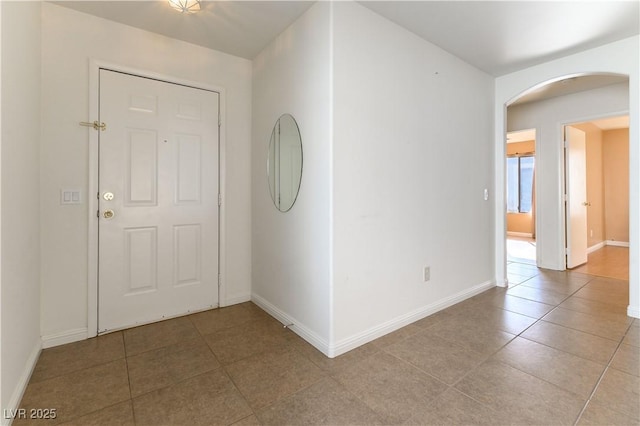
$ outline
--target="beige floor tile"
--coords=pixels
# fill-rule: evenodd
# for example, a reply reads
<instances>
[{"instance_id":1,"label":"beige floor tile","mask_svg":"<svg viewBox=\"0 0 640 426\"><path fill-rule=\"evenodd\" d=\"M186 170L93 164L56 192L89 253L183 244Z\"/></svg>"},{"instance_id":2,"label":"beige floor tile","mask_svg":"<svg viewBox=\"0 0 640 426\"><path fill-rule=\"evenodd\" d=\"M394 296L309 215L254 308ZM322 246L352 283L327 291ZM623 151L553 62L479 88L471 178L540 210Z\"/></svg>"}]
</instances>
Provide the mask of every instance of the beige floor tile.
<instances>
[{"instance_id":1,"label":"beige floor tile","mask_svg":"<svg viewBox=\"0 0 640 426\"><path fill-rule=\"evenodd\" d=\"M522 337L554 348L604 365L608 364L616 349L618 344L616 341L604 338L545 321L539 321L523 333Z\"/></svg>"},{"instance_id":2,"label":"beige floor tile","mask_svg":"<svg viewBox=\"0 0 640 426\"><path fill-rule=\"evenodd\" d=\"M588 399L606 366L596 363L523 338L518 337L512 341L494 356L495 360L502 362L541 379L554 384L567 391L575 393L584 400Z\"/></svg>"},{"instance_id":3,"label":"beige floor tile","mask_svg":"<svg viewBox=\"0 0 640 426\"><path fill-rule=\"evenodd\" d=\"M294 349L288 348L280 348L271 352L247 358L236 363L226 366L225 369L238 389L243 395L253 409L257 410L266 406L277 400L294 393L315 383L327 375L307 358Z\"/></svg>"},{"instance_id":4,"label":"beige floor tile","mask_svg":"<svg viewBox=\"0 0 640 426\"><path fill-rule=\"evenodd\" d=\"M132 402L130 400L114 405L78 418L67 423L65 423L65 426L134 426L135 424L133 413Z\"/></svg>"},{"instance_id":5,"label":"beige floor tile","mask_svg":"<svg viewBox=\"0 0 640 426\"><path fill-rule=\"evenodd\" d=\"M123 331L126 353L127 357L147 351L156 349L199 337L199 333L188 317L181 317L172 319L138 327Z\"/></svg>"},{"instance_id":6,"label":"beige floor tile","mask_svg":"<svg viewBox=\"0 0 640 426\"><path fill-rule=\"evenodd\" d=\"M136 425L228 425L240 420L252 414L250 407L221 368L170 386L154 391L133 399L133 403Z\"/></svg>"},{"instance_id":7,"label":"beige floor tile","mask_svg":"<svg viewBox=\"0 0 640 426\"><path fill-rule=\"evenodd\" d=\"M538 274L539 270L536 265L525 263L510 262L507 266L507 272L516 272L522 274L523 276L525 272L531 276L534 276Z\"/></svg>"},{"instance_id":8,"label":"beige floor tile","mask_svg":"<svg viewBox=\"0 0 640 426\"><path fill-rule=\"evenodd\" d=\"M294 349L306 356L310 358L310 354L321 354L319 350L298 335L290 329L286 329L284 333L284 338L286 341L286 347Z\"/></svg>"},{"instance_id":9,"label":"beige floor tile","mask_svg":"<svg viewBox=\"0 0 640 426\"><path fill-rule=\"evenodd\" d=\"M412 325L419 327L422 329L428 328L437 323L447 318L451 317L451 314L443 310L435 313L419 320L413 323Z\"/></svg>"},{"instance_id":10,"label":"beige floor tile","mask_svg":"<svg viewBox=\"0 0 640 426\"><path fill-rule=\"evenodd\" d=\"M606 290L596 289L592 289L585 286L585 287L576 292L574 296L584 299L596 301L603 303L605 303L623 306L627 306L629 302L628 294L619 293Z\"/></svg>"},{"instance_id":11,"label":"beige floor tile","mask_svg":"<svg viewBox=\"0 0 640 426\"><path fill-rule=\"evenodd\" d=\"M121 332L116 332L110 334L43 350L38 360L30 381L32 383L67 374L71 372L99 365L125 357L123 338Z\"/></svg>"},{"instance_id":12,"label":"beige floor tile","mask_svg":"<svg viewBox=\"0 0 640 426\"><path fill-rule=\"evenodd\" d=\"M561 389L543 380L528 374L506 364L495 361L487 361L457 384L455 388L479 402L497 411L501 411L508 415L512 424L530 424L534 425L563 424L573 424L577 418L585 402L574 394Z\"/></svg>"},{"instance_id":13,"label":"beige floor tile","mask_svg":"<svg viewBox=\"0 0 640 426\"><path fill-rule=\"evenodd\" d=\"M620 317L616 315L602 314L594 315L586 314L561 308L557 308L544 317L543 320L574 329L602 337L618 341L624 336L629 324L629 319L626 317Z\"/></svg>"},{"instance_id":14,"label":"beige floor tile","mask_svg":"<svg viewBox=\"0 0 640 426\"><path fill-rule=\"evenodd\" d=\"M233 425L231 426L259 426L262 424L259 420L255 415L251 415L237 422L233 423Z\"/></svg>"},{"instance_id":15,"label":"beige floor tile","mask_svg":"<svg viewBox=\"0 0 640 426\"><path fill-rule=\"evenodd\" d=\"M560 271L545 269L539 269L538 277L539 276L546 279L551 281L573 283L581 284L585 284L595 277L589 275L577 272L571 271Z\"/></svg>"},{"instance_id":16,"label":"beige floor tile","mask_svg":"<svg viewBox=\"0 0 640 426\"><path fill-rule=\"evenodd\" d=\"M624 426L637 425L638 422L625 414L614 411L594 401L590 401L578 422L577 425L594 426Z\"/></svg>"},{"instance_id":17,"label":"beige floor tile","mask_svg":"<svg viewBox=\"0 0 640 426\"><path fill-rule=\"evenodd\" d=\"M473 351L430 334L420 333L385 349L385 351L411 364L444 382L451 385L460 379L468 372L486 359L486 355Z\"/></svg>"},{"instance_id":18,"label":"beige floor tile","mask_svg":"<svg viewBox=\"0 0 640 426\"><path fill-rule=\"evenodd\" d=\"M205 340L219 361L224 365L230 364L251 356L267 352L283 346L287 346L288 342L286 336L287 330L277 326L271 322L256 321L252 321L231 328L227 328L204 336Z\"/></svg>"},{"instance_id":19,"label":"beige floor tile","mask_svg":"<svg viewBox=\"0 0 640 426\"><path fill-rule=\"evenodd\" d=\"M130 357L127 360L131 392L133 397L167 386L218 368L220 364L202 338L198 338L183 342Z\"/></svg>"},{"instance_id":20,"label":"beige floor tile","mask_svg":"<svg viewBox=\"0 0 640 426\"><path fill-rule=\"evenodd\" d=\"M552 291L557 293L561 293L566 295L570 295L581 289L585 284L577 282L564 282L552 281L544 277L537 276L530 279L521 283L521 285L538 289Z\"/></svg>"},{"instance_id":21,"label":"beige floor tile","mask_svg":"<svg viewBox=\"0 0 640 426\"><path fill-rule=\"evenodd\" d=\"M640 347L640 323L638 323L638 319L636 319L627 332L623 340L623 343L626 344L637 347Z\"/></svg>"},{"instance_id":22,"label":"beige floor tile","mask_svg":"<svg viewBox=\"0 0 640 426\"><path fill-rule=\"evenodd\" d=\"M588 314L614 314L626 317L626 306L611 304L592 300L584 299L577 297L570 297L561 304L559 306L563 308Z\"/></svg>"},{"instance_id":23,"label":"beige floor tile","mask_svg":"<svg viewBox=\"0 0 640 426\"><path fill-rule=\"evenodd\" d=\"M600 277L596 277L590 281L584 287L588 289L601 290L622 294L628 294L629 286L629 281L611 278Z\"/></svg>"},{"instance_id":24,"label":"beige floor tile","mask_svg":"<svg viewBox=\"0 0 640 426\"><path fill-rule=\"evenodd\" d=\"M434 401L426 406L417 408L417 412L404 425L485 425L504 425L509 424L509 418L500 412L491 409L485 406L454 389L449 389Z\"/></svg>"},{"instance_id":25,"label":"beige floor tile","mask_svg":"<svg viewBox=\"0 0 640 426\"><path fill-rule=\"evenodd\" d=\"M626 373L636 376L640 376L640 348L635 346L621 344L616 353L611 364L611 367Z\"/></svg>"},{"instance_id":26,"label":"beige floor tile","mask_svg":"<svg viewBox=\"0 0 640 426\"><path fill-rule=\"evenodd\" d=\"M470 310L463 315L464 322L471 322L484 328L491 328L503 331L508 333L517 335L533 324L537 319L492 306L481 306L476 309Z\"/></svg>"},{"instance_id":27,"label":"beige floor tile","mask_svg":"<svg viewBox=\"0 0 640 426\"><path fill-rule=\"evenodd\" d=\"M537 319L542 317L553 309L555 308L555 306L542 303L527 299L509 295L505 293L503 294L497 294L487 301L490 304L508 311L516 313Z\"/></svg>"},{"instance_id":28,"label":"beige floor tile","mask_svg":"<svg viewBox=\"0 0 640 426\"><path fill-rule=\"evenodd\" d=\"M125 359L121 359L97 366L38 382L29 384L21 403L21 408L56 408L57 418L53 421L48 421L49 424L68 421L130 399ZM16 426L23 422L14 422ZM42 420L35 420L41 424Z\"/></svg>"},{"instance_id":29,"label":"beige floor tile","mask_svg":"<svg viewBox=\"0 0 640 426\"><path fill-rule=\"evenodd\" d=\"M190 315L189 318L193 323L202 335L209 334L223 329L237 326L247 322L261 319L265 319L269 316L258 308L254 309L245 304L239 304L232 306L209 310Z\"/></svg>"},{"instance_id":30,"label":"beige floor tile","mask_svg":"<svg viewBox=\"0 0 640 426\"><path fill-rule=\"evenodd\" d=\"M437 336L443 339L463 347L485 355L491 355L515 337L515 335L483 324L479 324L469 319L459 316L442 321L427 329L424 333Z\"/></svg>"},{"instance_id":31,"label":"beige floor tile","mask_svg":"<svg viewBox=\"0 0 640 426\"><path fill-rule=\"evenodd\" d=\"M511 277L526 278L523 283L509 288L495 287L331 360L251 302L165 321L43 351L20 406L57 409L58 418L47 424L112 425L158 424L234 424L238 425L359 424L559 424L574 423L605 363L612 362L581 417L580 424L640 424L640 321L626 317L628 286L626 281L539 269L532 265L510 263L507 267ZM29 424L17 419L13 425Z\"/></svg>"},{"instance_id":32,"label":"beige floor tile","mask_svg":"<svg viewBox=\"0 0 640 426\"><path fill-rule=\"evenodd\" d=\"M319 382L258 412L257 416L261 424L279 426L288 425L380 425L385 423L366 405L331 378L325 378Z\"/></svg>"},{"instance_id":33,"label":"beige floor tile","mask_svg":"<svg viewBox=\"0 0 640 426\"><path fill-rule=\"evenodd\" d=\"M523 276L529 278L538 274L537 267L535 270L533 265L524 266L526 264L522 264L523 266L515 266L507 267L507 273ZM519 264L513 263L510 265L517 265Z\"/></svg>"},{"instance_id":34,"label":"beige floor tile","mask_svg":"<svg viewBox=\"0 0 640 426\"><path fill-rule=\"evenodd\" d=\"M372 342L373 344L381 349L402 341L422 331L424 328L411 324L394 331L377 339Z\"/></svg>"},{"instance_id":35,"label":"beige floor tile","mask_svg":"<svg viewBox=\"0 0 640 426\"><path fill-rule=\"evenodd\" d=\"M482 292L481 294L475 296L455 304L439 312L445 317L442 319L446 319L449 317L458 316L475 309L479 309L483 306L486 295L485 297Z\"/></svg>"},{"instance_id":36,"label":"beige floor tile","mask_svg":"<svg viewBox=\"0 0 640 426\"><path fill-rule=\"evenodd\" d=\"M592 400L607 407L612 410L617 411L631 417L637 421L640 421L640 378L617 370L610 367L606 372L595 393Z\"/></svg>"},{"instance_id":37,"label":"beige floor tile","mask_svg":"<svg viewBox=\"0 0 640 426\"><path fill-rule=\"evenodd\" d=\"M558 305L568 297L569 295L550 290L546 290L520 285L517 286L509 289L507 293L510 295L519 297L551 305Z\"/></svg>"},{"instance_id":38,"label":"beige floor tile","mask_svg":"<svg viewBox=\"0 0 640 426\"><path fill-rule=\"evenodd\" d=\"M372 356L335 376L336 380L378 414L386 424L397 424L408 420L413 414L416 407L427 403L446 390L447 386L405 362L391 355L382 352Z\"/></svg>"},{"instance_id":39,"label":"beige floor tile","mask_svg":"<svg viewBox=\"0 0 640 426\"><path fill-rule=\"evenodd\" d=\"M532 278L532 274L525 271L519 270L507 270L507 278L509 282L510 283L515 284L519 284L527 280Z\"/></svg>"},{"instance_id":40,"label":"beige floor tile","mask_svg":"<svg viewBox=\"0 0 640 426\"><path fill-rule=\"evenodd\" d=\"M364 360L380 351L379 347L370 342L346 353L333 358L329 358L319 351L315 349L304 353L312 362L324 371L331 375L335 375L348 368Z\"/></svg>"}]
</instances>

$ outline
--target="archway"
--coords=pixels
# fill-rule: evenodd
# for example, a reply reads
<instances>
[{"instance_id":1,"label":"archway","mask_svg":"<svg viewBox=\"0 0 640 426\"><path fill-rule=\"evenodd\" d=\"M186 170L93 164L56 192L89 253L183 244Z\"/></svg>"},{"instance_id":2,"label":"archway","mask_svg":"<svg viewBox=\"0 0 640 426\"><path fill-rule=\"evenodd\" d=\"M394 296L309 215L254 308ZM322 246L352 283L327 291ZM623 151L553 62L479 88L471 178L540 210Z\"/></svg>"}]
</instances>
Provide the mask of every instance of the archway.
<instances>
[{"instance_id":1,"label":"archway","mask_svg":"<svg viewBox=\"0 0 640 426\"><path fill-rule=\"evenodd\" d=\"M506 230L504 213L505 199L505 158L506 110L507 106L524 94L550 83L577 76L596 74L610 74L627 75L629 79L629 109L630 123L629 127L630 195L629 203L630 221L629 237L630 243L629 298L628 315L638 318L640 314L640 220L640 160L639 127L640 116L639 95L638 36L560 59L507 75L496 79L495 104L495 221L495 266L497 283L502 286L506 285L506 250L504 237ZM561 208L552 213L559 224L562 219ZM558 246L554 248L559 252L565 248Z\"/></svg>"}]
</instances>

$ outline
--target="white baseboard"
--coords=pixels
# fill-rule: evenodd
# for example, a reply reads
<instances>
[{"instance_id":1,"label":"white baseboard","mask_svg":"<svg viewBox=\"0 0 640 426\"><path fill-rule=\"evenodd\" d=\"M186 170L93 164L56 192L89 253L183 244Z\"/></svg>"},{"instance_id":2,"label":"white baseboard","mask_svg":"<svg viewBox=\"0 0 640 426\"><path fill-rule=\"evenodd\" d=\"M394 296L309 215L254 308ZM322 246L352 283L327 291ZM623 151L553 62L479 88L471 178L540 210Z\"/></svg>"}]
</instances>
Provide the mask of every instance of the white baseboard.
<instances>
[{"instance_id":1,"label":"white baseboard","mask_svg":"<svg viewBox=\"0 0 640 426\"><path fill-rule=\"evenodd\" d=\"M617 241L611 240L607 240L606 243L606 245L610 246L627 247L627 248L630 247L630 243L629 242Z\"/></svg>"},{"instance_id":2,"label":"white baseboard","mask_svg":"<svg viewBox=\"0 0 640 426\"><path fill-rule=\"evenodd\" d=\"M42 336L42 348L48 348L78 341L85 340L88 338L88 333L87 328L79 328L77 329L69 330L62 332L50 335Z\"/></svg>"},{"instance_id":3,"label":"white baseboard","mask_svg":"<svg viewBox=\"0 0 640 426\"><path fill-rule=\"evenodd\" d=\"M627 311L627 315L634 318L640 318L640 306L636 306L628 305Z\"/></svg>"},{"instance_id":4,"label":"white baseboard","mask_svg":"<svg viewBox=\"0 0 640 426\"><path fill-rule=\"evenodd\" d=\"M592 246L587 248L587 254L589 254L602 248L606 246L607 245L605 241L600 242Z\"/></svg>"},{"instance_id":5,"label":"white baseboard","mask_svg":"<svg viewBox=\"0 0 640 426\"><path fill-rule=\"evenodd\" d=\"M332 358L340 355L385 335L428 316L480 293L496 285L494 281L488 281L461 292L393 319L353 336L342 340L329 346L328 356Z\"/></svg>"},{"instance_id":6,"label":"white baseboard","mask_svg":"<svg viewBox=\"0 0 640 426\"><path fill-rule=\"evenodd\" d=\"M291 330L324 354L329 356L329 346L328 342L304 324L278 308L259 295L253 293L251 297L252 301L283 324L286 325L293 324L288 328Z\"/></svg>"},{"instance_id":7,"label":"white baseboard","mask_svg":"<svg viewBox=\"0 0 640 426\"><path fill-rule=\"evenodd\" d=\"M533 234L531 233L515 232L511 231L507 231L507 236L519 237L526 238L533 238Z\"/></svg>"},{"instance_id":8,"label":"white baseboard","mask_svg":"<svg viewBox=\"0 0 640 426\"><path fill-rule=\"evenodd\" d=\"M5 413L12 412L16 412L23 397L30 379L42 350L42 342L38 341L34 346L27 360L24 370L20 376L19 380L6 406L2 407L3 411L1 422L2 425L11 425L13 419L5 417Z\"/></svg>"},{"instance_id":9,"label":"white baseboard","mask_svg":"<svg viewBox=\"0 0 640 426\"><path fill-rule=\"evenodd\" d=\"M230 297L226 297L225 300L220 300L219 306L224 307L233 305L241 303L248 302L252 300L252 296L250 292L246 292L248 293L242 293L234 295Z\"/></svg>"}]
</instances>

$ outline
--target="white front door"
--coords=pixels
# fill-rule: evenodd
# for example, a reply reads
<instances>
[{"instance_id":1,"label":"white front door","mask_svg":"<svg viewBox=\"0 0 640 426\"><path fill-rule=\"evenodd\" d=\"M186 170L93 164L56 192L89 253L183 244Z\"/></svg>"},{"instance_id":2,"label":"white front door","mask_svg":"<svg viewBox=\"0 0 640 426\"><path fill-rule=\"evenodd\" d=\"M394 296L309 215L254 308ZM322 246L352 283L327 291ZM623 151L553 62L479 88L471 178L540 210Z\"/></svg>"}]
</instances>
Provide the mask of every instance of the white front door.
<instances>
[{"instance_id":1,"label":"white front door","mask_svg":"<svg viewBox=\"0 0 640 426\"><path fill-rule=\"evenodd\" d=\"M586 176L586 138L584 132L571 126L565 126L565 134L566 192L567 196L566 207L566 235L567 249L566 264L567 268L573 268L587 262L587 207Z\"/></svg>"},{"instance_id":2,"label":"white front door","mask_svg":"<svg viewBox=\"0 0 640 426\"><path fill-rule=\"evenodd\" d=\"M218 131L219 93L107 70L100 69L99 120L106 123L106 130L99 133L99 204L98 333L151 322L218 305L218 174L219 136Z\"/></svg>"}]
</instances>

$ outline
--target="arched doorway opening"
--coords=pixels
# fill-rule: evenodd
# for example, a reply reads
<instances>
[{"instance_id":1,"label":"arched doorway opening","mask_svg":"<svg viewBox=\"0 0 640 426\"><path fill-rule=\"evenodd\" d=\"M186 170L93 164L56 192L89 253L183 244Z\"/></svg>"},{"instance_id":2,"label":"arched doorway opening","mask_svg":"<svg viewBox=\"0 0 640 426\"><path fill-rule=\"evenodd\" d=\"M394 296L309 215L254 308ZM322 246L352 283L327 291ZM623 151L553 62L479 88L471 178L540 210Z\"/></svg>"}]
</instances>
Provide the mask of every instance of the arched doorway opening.
<instances>
[{"instance_id":1,"label":"arched doorway opening","mask_svg":"<svg viewBox=\"0 0 640 426\"><path fill-rule=\"evenodd\" d=\"M496 143L495 147L496 227L495 241L496 277L498 285L508 285L506 269L506 246L505 242L506 224L505 206L506 202L506 166L505 137L507 130L507 107L519 98L549 84L572 78L593 75L607 75L628 76L629 81L628 90L629 138L629 218L629 304L627 310L629 316L640 317L640 263L637 258L640 239L640 225L637 218L640 214L640 149L638 145L639 108L639 72L634 60L638 55L632 42L609 45L605 48L606 52L595 49L575 56L571 61L556 61L501 77L496 80L495 115L495 127ZM560 195L563 183L557 175L550 185L558 195L555 207L545 211L544 217L537 216L538 226L542 220L546 226L556 227L558 235L564 221L564 210L560 204ZM555 241L546 243L544 251L555 262L554 269L561 270L565 247L562 238ZM554 163L556 175L560 174L563 157L563 153L559 145L547 159L547 163ZM592 71L602 67L602 55L612 55L616 57L600 71ZM565 124L560 119L556 125L559 129ZM545 183L537 181L538 190Z\"/></svg>"}]
</instances>

